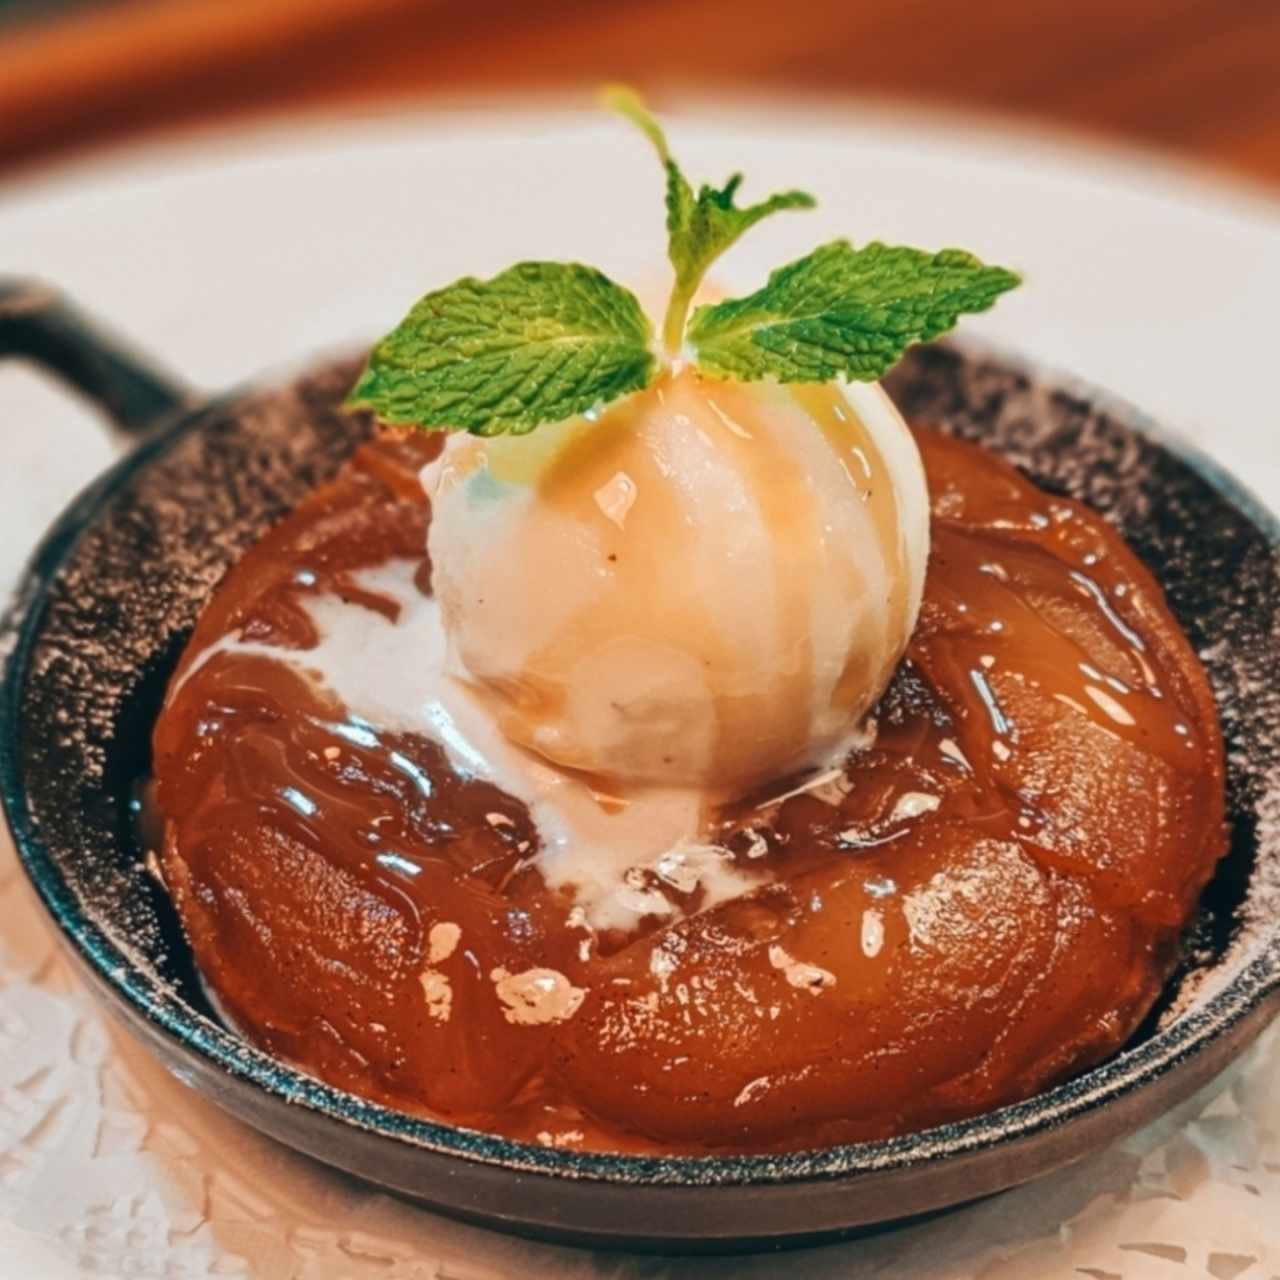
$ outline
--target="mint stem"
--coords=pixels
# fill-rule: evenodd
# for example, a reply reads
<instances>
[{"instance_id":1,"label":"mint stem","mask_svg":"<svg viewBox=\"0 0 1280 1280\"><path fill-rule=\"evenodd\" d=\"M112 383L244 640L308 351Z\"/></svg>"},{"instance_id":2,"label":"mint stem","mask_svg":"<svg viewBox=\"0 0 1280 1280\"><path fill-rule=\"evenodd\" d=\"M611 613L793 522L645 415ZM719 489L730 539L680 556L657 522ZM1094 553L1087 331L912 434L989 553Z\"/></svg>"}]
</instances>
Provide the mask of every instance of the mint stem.
<instances>
[{"instance_id":1,"label":"mint stem","mask_svg":"<svg viewBox=\"0 0 1280 1280\"><path fill-rule=\"evenodd\" d=\"M679 355L683 347L685 329L692 300L697 288L698 281L682 283L677 282L673 288L665 314L662 330L663 345L668 356L674 358Z\"/></svg>"},{"instance_id":2,"label":"mint stem","mask_svg":"<svg viewBox=\"0 0 1280 1280\"><path fill-rule=\"evenodd\" d=\"M734 201L743 176L734 173L720 189L705 183L695 192L670 153L664 131L634 90L615 84L602 91L603 104L626 118L642 131L655 150L667 176L666 204L667 214L668 253L675 270L675 280L663 323L662 340L668 357L677 358L684 347L684 332L693 298L709 267L752 226L762 219L780 210L813 208L815 199L804 191L784 191L748 208L738 208Z\"/></svg>"}]
</instances>

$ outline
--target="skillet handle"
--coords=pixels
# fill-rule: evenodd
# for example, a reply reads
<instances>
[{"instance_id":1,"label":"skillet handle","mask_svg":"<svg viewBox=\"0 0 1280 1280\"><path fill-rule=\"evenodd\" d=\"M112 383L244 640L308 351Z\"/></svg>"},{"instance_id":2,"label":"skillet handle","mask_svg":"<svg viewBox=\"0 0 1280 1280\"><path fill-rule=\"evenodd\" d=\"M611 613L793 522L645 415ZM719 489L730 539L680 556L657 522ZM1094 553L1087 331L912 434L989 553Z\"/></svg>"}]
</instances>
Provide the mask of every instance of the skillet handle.
<instances>
[{"instance_id":1,"label":"skillet handle","mask_svg":"<svg viewBox=\"0 0 1280 1280\"><path fill-rule=\"evenodd\" d=\"M178 410L190 406L197 397L176 380L162 373L85 317L57 291L37 281L0 277L0 360L10 357L28 358L76 388L107 416L116 429L126 436L138 436Z\"/></svg>"}]
</instances>

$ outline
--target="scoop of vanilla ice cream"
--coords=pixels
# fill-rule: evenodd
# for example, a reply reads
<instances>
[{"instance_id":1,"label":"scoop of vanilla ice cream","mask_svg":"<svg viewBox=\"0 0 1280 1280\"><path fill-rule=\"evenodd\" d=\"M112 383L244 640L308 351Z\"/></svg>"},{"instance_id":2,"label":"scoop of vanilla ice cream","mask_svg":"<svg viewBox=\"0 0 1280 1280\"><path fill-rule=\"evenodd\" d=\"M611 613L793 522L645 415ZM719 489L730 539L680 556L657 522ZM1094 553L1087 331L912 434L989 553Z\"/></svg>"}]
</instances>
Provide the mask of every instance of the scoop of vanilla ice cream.
<instances>
[{"instance_id":1,"label":"scoop of vanilla ice cream","mask_svg":"<svg viewBox=\"0 0 1280 1280\"><path fill-rule=\"evenodd\" d=\"M508 738L559 766L589 773L608 786L694 786L734 793L834 757L853 741L901 656L918 615L928 550L928 501L923 470L913 439L885 393L873 384L797 388L714 381L687 369L589 419L542 427L528 436L485 439L455 433L422 477L433 505L428 552L449 647L449 670L483 699Z\"/></svg>"}]
</instances>

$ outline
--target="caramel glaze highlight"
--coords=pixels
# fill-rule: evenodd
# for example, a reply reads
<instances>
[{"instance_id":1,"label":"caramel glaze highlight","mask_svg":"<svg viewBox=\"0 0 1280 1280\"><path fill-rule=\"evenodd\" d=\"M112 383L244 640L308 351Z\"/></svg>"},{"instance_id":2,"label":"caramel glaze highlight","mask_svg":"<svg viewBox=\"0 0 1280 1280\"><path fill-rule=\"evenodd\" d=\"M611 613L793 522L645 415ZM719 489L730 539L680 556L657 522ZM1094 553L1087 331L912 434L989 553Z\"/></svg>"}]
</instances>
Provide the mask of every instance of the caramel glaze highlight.
<instances>
[{"instance_id":1,"label":"caramel glaze highlight","mask_svg":"<svg viewBox=\"0 0 1280 1280\"><path fill-rule=\"evenodd\" d=\"M653 880L685 917L648 920L631 936L593 935L531 865L539 840L522 805L487 784L458 777L432 742L351 724L343 707L295 670L264 657L223 651L178 683L206 647L240 627L245 638L304 650L317 640L302 600L323 591L394 615L395 603L357 590L351 573L402 556L422 560L418 581L428 591L427 512L416 474L439 440L390 434L362 448L337 481L319 490L235 566L200 619L155 732L156 799L164 818L163 870L204 975L234 1022L258 1044L335 1084L395 1105L521 1139L590 1149L645 1151L781 1150L899 1134L1020 1099L1109 1055L1134 1032L1175 963L1180 933L1224 848L1222 744L1208 681L1151 578L1112 528L1079 504L1044 494L984 451L925 429L917 432L932 492L933 547L920 626L878 711L879 739L836 775L780 801L761 793L719 815L719 839L773 883L699 914L698 897ZM494 971L555 970L586 997L561 1021L521 1021L498 994Z\"/></svg>"}]
</instances>

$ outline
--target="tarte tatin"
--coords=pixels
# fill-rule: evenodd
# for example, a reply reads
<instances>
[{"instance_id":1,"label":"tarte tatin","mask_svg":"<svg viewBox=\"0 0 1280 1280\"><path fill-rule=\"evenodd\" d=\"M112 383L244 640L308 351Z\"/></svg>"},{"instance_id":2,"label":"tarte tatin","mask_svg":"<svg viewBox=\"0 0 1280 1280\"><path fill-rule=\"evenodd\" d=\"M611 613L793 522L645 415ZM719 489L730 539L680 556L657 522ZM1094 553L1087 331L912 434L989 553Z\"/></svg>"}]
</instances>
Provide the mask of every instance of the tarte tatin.
<instances>
[{"instance_id":1,"label":"tarte tatin","mask_svg":"<svg viewBox=\"0 0 1280 1280\"><path fill-rule=\"evenodd\" d=\"M687 195L654 125L667 170L677 288L663 367L631 296L589 269L537 263L430 294L373 356L354 399L390 424L244 556L212 595L175 673L153 739L162 869L208 987L229 1022L258 1045L332 1083L416 1113L532 1142L591 1150L690 1153L797 1149L902 1134L1026 1098L1117 1051L1144 1019L1178 959L1180 937L1224 848L1222 743L1209 682L1150 574L1107 521L932 422L904 426L882 391L858 382L1017 280L966 255L834 244L775 274L758 294L694 312L680 216L717 236L737 184ZM530 362L553 360L532 379L503 363L522 341Z\"/></svg>"},{"instance_id":2,"label":"tarte tatin","mask_svg":"<svg viewBox=\"0 0 1280 1280\"><path fill-rule=\"evenodd\" d=\"M233 1021L266 1048L356 1092L496 1132L612 1150L800 1147L901 1133L1019 1099L1112 1053L1136 1028L1171 970L1181 930L1223 849L1221 742L1208 682L1151 577L1111 527L1077 503L1046 495L981 449L917 426L931 496L933 548L918 627L876 714L877 738L832 776L778 803L740 801L720 817L719 842L765 886L702 912L676 877L645 879L680 915L651 917L624 938L577 923L572 898L548 889L535 864L540 839L526 808L488 783L461 777L431 740L354 726L345 707L296 666L231 646L195 666L228 635L296 651L301 668L317 637L307 601L334 596L392 628L401 602L360 585L362 570L400 562L415 590L430 592L426 504L417 476L439 439L391 432L362 447L338 479L318 491L233 568L199 622L155 735L155 771L165 827L163 866L202 971ZM546 1016L511 990L519 975L553 976L564 1017Z\"/></svg>"}]
</instances>

